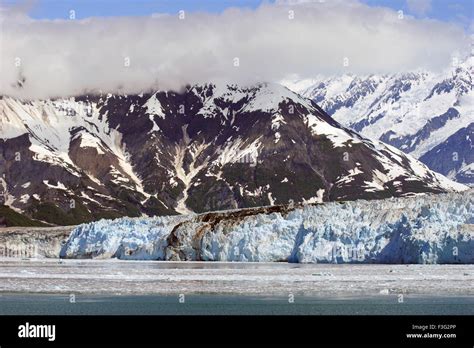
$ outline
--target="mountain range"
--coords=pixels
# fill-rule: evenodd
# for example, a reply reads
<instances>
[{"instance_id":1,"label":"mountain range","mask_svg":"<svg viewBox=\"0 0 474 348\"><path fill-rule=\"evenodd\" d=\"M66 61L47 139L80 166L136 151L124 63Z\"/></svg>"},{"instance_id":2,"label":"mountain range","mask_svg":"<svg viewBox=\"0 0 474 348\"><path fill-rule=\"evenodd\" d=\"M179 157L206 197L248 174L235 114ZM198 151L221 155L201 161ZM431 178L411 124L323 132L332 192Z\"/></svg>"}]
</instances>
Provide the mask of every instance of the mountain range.
<instances>
[{"instance_id":1,"label":"mountain range","mask_svg":"<svg viewBox=\"0 0 474 348\"><path fill-rule=\"evenodd\" d=\"M181 91L159 91L130 95L96 93L66 98L55 98L44 100L21 100L6 96L0 97L0 191L5 207L30 219L51 224L70 225L105 218L183 214L300 202L313 203L332 201L408 196L426 192L437 193L463 190L467 188L431 170L427 166L392 146L365 137L337 122L342 117L336 111L346 110L341 106L331 106L328 93L323 100L316 95L306 98L279 84L263 83L249 87L210 83L201 85L188 86ZM396 133L387 139L394 145L401 135ZM363 113L352 110L354 121ZM316 102L335 115L334 120ZM459 115L464 114L465 109L460 108Z\"/></svg>"},{"instance_id":2,"label":"mountain range","mask_svg":"<svg viewBox=\"0 0 474 348\"><path fill-rule=\"evenodd\" d=\"M474 186L474 96L473 92L474 56L460 61L453 59L453 64L440 73L423 70L396 74L366 75L345 74L338 76L292 81L285 83L289 88L313 100L338 122L372 139L378 139L397 148L427 164L431 169L459 182Z\"/></svg>"}]
</instances>

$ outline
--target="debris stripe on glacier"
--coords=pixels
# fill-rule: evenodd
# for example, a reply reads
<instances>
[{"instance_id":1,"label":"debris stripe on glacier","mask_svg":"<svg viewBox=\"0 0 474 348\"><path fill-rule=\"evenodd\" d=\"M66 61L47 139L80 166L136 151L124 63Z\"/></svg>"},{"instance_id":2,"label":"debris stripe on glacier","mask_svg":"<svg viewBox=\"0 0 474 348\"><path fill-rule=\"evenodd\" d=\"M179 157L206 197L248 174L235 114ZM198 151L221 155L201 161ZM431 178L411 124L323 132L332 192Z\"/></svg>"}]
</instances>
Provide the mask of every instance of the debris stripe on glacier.
<instances>
[{"instance_id":1,"label":"debris stripe on glacier","mask_svg":"<svg viewBox=\"0 0 474 348\"><path fill-rule=\"evenodd\" d=\"M220 219L213 227L207 218L209 214L145 218L124 218L113 220L104 220L78 226L73 232L61 251L61 257L76 258L112 258L142 260L195 260L271 262L282 261L313 263L474 263L474 190L464 192L369 201L333 202L313 206L306 205L284 213L257 214L238 218L230 218L231 212L218 212ZM171 232L176 239L174 245L169 245Z\"/></svg>"}]
</instances>

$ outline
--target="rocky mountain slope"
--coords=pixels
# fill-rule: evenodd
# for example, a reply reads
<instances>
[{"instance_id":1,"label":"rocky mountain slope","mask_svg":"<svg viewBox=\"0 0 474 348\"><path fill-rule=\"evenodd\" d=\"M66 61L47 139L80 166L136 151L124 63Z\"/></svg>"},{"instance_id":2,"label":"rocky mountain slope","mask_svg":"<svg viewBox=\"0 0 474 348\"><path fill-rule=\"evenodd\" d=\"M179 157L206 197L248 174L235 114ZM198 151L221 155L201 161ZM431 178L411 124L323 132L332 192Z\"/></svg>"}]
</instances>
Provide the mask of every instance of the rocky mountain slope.
<instances>
[{"instance_id":1,"label":"rocky mountain slope","mask_svg":"<svg viewBox=\"0 0 474 348\"><path fill-rule=\"evenodd\" d=\"M81 225L74 229L61 251L61 257L72 258L112 258L142 260L252 261L265 262L283 261L309 263L474 263L474 191L467 192L368 201L334 202L310 205L264 207L222 212L212 212L199 215L107 220Z\"/></svg>"},{"instance_id":2,"label":"rocky mountain slope","mask_svg":"<svg viewBox=\"0 0 474 348\"><path fill-rule=\"evenodd\" d=\"M431 171L424 165L394 148L377 141L371 141L342 126L331 118L315 103L277 84L261 84L249 87L209 84L188 87L179 92L163 91L133 95L93 94L61 99L23 101L4 96L0 100L0 191L4 204L35 219L56 224L70 225L93 220L123 216L162 215L283 204L292 200L296 202L316 202L337 200L372 199L428 192L435 193L462 190L466 188Z\"/></svg>"},{"instance_id":3,"label":"rocky mountain slope","mask_svg":"<svg viewBox=\"0 0 474 348\"><path fill-rule=\"evenodd\" d=\"M461 183L474 184L474 132L474 95L473 90L474 56L461 61L453 60L453 66L440 73L425 71L419 71L389 75L358 76L349 74L335 77L310 79L286 83L291 89L313 100L337 121L369 138L378 139L418 158L432 169Z\"/></svg>"}]
</instances>

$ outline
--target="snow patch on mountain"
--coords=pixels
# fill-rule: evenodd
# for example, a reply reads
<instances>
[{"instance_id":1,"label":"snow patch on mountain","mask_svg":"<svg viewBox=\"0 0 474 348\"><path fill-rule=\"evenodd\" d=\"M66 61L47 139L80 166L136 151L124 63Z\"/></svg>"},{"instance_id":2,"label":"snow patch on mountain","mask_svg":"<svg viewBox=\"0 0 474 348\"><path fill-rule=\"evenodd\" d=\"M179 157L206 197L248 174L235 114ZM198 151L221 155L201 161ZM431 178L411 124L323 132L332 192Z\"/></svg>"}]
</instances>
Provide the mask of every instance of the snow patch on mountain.
<instances>
[{"instance_id":1,"label":"snow patch on mountain","mask_svg":"<svg viewBox=\"0 0 474 348\"><path fill-rule=\"evenodd\" d=\"M332 142L334 147L339 147L350 146L350 143L358 143L360 142L343 129L335 127L321 120L317 117L313 115L306 115L308 127L312 130L313 134L318 135L322 135L328 137Z\"/></svg>"},{"instance_id":2,"label":"snow patch on mountain","mask_svg":"<svg viewBox=\"0 0 474 348\"><path fill-rule=\"evenodd\" d=\"M103 148L99 139L89 133L85 132L81 133L77 133L81 140L80 147L86 147L95 148L98 154L103 154L105 153ZM76 139L73 136L72 140Z\"/></svg>"},{"instance_id":3,"label":"snow patch on mountain","mask_svg":"<svg viewBox=\"0 0 474 348\"><path fill-rule=\"evenodd\" d=\"M150 115L150 119L154 122L152 118L155 115L162 118L166 118L162 108L161 104L157 98L156 93L151 96L143 106L145 107L147 111L146 112ZM130 110L133 111L133 109Z\"/></svg>"},{"instance_id":4,"label":"snow patch on mountain","mask_svg":"<svg viewBox=\"0 0 474 348\"><path fill-rule=\"evenodd\" d=\"M174 166L176 173L176 177L183 182L185 187L183 191L182 196L178 201L175 209L178 213L183 214L189 214L193 212L186 206L186 201L188 197L188 191L192 184L193 178L203 169L207 166L207 161L205 161L199 165L196 165L197 158L201 155L201 153L209 146L205 144L192 145L190 153L192 160L187 171L184 168L183 164L185 153L185 147L181 146L176 146L176 154L175 159ZM184 128L182 132L187 132ZM183 145L187 147L187 144Z\"/></svg>"}]
</instances>

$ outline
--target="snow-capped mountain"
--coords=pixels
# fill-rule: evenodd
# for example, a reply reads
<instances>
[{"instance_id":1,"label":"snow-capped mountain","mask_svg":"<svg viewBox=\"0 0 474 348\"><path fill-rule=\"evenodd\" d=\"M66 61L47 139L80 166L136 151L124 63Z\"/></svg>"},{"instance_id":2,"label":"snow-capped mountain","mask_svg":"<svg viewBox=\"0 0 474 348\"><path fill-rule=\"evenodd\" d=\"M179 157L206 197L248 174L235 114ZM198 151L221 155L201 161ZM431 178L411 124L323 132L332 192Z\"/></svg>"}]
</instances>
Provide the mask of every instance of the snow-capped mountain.
<instances>
[{"instance_id":1,"label":"snow-capped mountain","mask_svg":"<svg viewBox=\"0 0 474 348\"><path fill-rule=\"evenodd\" d=\"M375 75L365 76L345 75L329 78L309 79L285 83L289 88L313 100L338 122L372 139L379 139L419 159L431 168L456 181L474 185L474 153L473 149L474 105L473 83L474 69L474 57L469 57L440 73L421 71L388 75Z\"/></svg>"},{"instance_id":2,"label":"snow-capped mountain","mask_svg":"<svg viewBox=\"0 0 474 348\"><path fill-rule=\"evenodd\" d=\"M395 148L376 141L369 140L342 126L330 117L315 103L277 84L261 84L249 87L208 84L189 87L180 92L161 91L136 95L86 95L61 99L23 101L4 96L0 100L0 156L1 186L5 204L36 219L57 224L72 224L99 219L123 216L160 215L282 204L290 201L313 202L336 200L370 199L410 195L423 192L446 192L466 188L430 170L424 165Z\"/></svg>"},{"instance_id":3,"label":"snow-capped mountain","mask_svg":"<svg viewBox=\"0 0 474 348\"><path fill-rule=\"evenodd\" d=\"M312 205L264 207L224 212L213 212L199 215L146 218L124 218L113 220L104 220L76 227L61 251L61 258L111 258L143 260L253 261L260 262L345 263L474 263L474 194L471 190L466 192L368 201L360 200L353 202L334 202Z\"/></svg>"}]
</instances>

